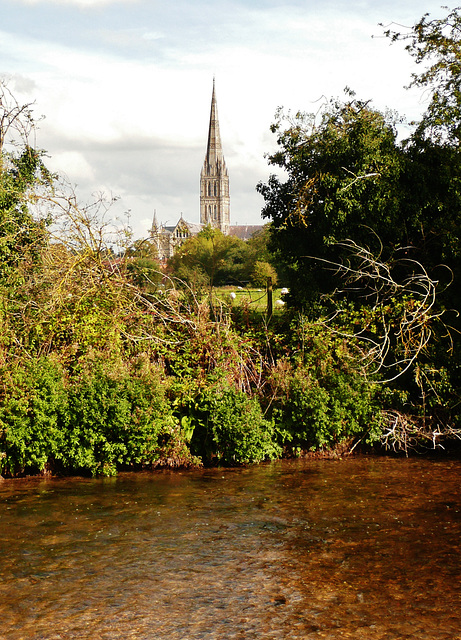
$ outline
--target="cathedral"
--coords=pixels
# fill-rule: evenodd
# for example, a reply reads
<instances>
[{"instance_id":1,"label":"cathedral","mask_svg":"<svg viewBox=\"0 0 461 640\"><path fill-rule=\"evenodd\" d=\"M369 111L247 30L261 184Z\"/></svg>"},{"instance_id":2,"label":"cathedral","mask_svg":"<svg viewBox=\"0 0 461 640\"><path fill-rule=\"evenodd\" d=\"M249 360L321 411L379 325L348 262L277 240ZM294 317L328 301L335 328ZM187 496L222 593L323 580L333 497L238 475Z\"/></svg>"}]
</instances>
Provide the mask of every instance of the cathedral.
<instances>
[{"instance_id":1,"label":"cathedral","mask_svg":"<svg viewBox=\"0 0 461 640\"><path fill-rule=\"evenodd\" d=\"M213 86L210 120L206 155L200 177L200 221L203 226L209 224L218 228L225 234L229 233L230 218L229 176L223 154L219 128L214 79Z\"/></svg>"},{"instance_id":2,"label":"cathedral","mask_svg":"<svg viewBox=\"0 0 461 640\"><path fill-rule=\"evenodd\" d=\"M205 226L210 225L218 229L227 235L234 235L244 240L263 227L256 225L249 226L244 225L230 226L230 204L229 177L222 149L216 99L215 82L213 78L213 85L207 147L205 158L200 176L200 224L189 223L181 216L179 220L175 226L169 226L159 225L155 213L150 235L156 244L160 261L165 261L173 255L175 248L181 245L186 239L199 233Z\"/></svg>"}]
</instances>

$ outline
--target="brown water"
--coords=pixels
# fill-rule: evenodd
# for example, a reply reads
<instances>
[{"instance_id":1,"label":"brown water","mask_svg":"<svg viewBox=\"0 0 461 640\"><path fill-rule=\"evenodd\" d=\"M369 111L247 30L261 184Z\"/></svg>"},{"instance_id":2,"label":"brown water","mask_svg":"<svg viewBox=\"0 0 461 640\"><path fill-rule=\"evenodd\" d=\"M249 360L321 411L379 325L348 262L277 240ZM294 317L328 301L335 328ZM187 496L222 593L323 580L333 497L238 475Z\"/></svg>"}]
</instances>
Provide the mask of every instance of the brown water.
<instances>
[{"instance_id":1,"label":"brown water","mask_svg":"<svg viewBox=\"0 0 461 640\"><path fill-rule=\"evenodd\" d=\"M215 470L178 473L125 475L109 480L72 479L4 482L0 487L0 638L11 640L124 639L155 640L296 639L461 639L460 536L461 532L460 461L357 459L341 461L284 462L229 471Z\"/></svg>"}]
</instances>

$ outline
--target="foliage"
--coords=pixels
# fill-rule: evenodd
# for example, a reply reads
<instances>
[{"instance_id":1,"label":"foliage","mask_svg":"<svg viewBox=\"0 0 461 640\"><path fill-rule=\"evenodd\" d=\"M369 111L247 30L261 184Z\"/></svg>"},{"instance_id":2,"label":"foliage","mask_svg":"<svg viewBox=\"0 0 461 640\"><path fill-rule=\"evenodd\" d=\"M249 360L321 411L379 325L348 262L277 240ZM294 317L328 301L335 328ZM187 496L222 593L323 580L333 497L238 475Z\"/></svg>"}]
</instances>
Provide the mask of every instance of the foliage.
<instances>
[{"instance_id":1,"label":"foliage","mask_svg":"<svg viewBox=\"0 0 461 640\"><path fill-rule=\"evenodd\" d=\"M270 235L270 224L265 224L262 229L253 234L246 242L245 274L253 286L265 286L267 281L267 277L271 277L274 284L278 282L277 263L273 254L269 249Z\"/></svg>"},{"instance_id":2,"label":"foliage","mask_svg":"<svg viewBox=\"0 0 461 640\"><path fill-rule=\"evenodd\" d=\"M102 354L94 356L70 377L59 363L50 358L42 357L16 368L14 372L4 369L4 388L0 404L0 444L1 448L0 471L11 474L53 471L90 473L94 475L113 475L118 468L135 468L154 465L180 440L180 428L165 397L165 384L156 370L150 369L143 371L127 370L124 363L104 360ZM193 460L189 453L188 460L183 456L183 464Z\"/></svg>"},{"instance_id":3,"label":"foliage","mask_svg":"<svg viewBox=\"0 0 461 640\"><path fill-rule=\"evenodd\" d=\"M429 105L411 137L403 145L407 159L407 167L403 180L403 194L401 208L421 231L410 238L416 250L416 257L428 270L440 264L446 265L452 273L454 284L442 295L442 302L445 308L461 309L460 287L455 284L461 276L461 234L459 213L461 205L461 156L459 152L461 129L461 23L460 8L443 7L447 14L440 18L431 18L427 12L412 28L385 28L385 34L392 42L403 41L406 49L422 70L414 73L410 87L423 88L429 97ZM446 272L441 279L446 282L451 281ZM459 331L459 324L453 316L455 327Z\"/></svg>"},{"instance_id":4,"label":"foliage","mask_svg":"<svg viewBox=\"0 0 461 640\"><path fill-rule=\"evenodd\" d=\"M343 279L334 266L348 261L349 256L344 243L351 242L375 255L383 262L393 263L396 255L418 261L432 277L447 286L452 276L461 277L460 257L461 157L453 148L415 139L412 144L400 145L396 141L395 117L390 114L381 114L362 101L353 99L343 103L336 101L325 106L319 121L312 115L298 114L293 120L280 112L273 128L278 137L279 151L270 157L270 163L285 170L288 176L284 181L273 175L267 184L260 184L258 188L265 198L264 216L272 219L271 242L282 268L284 280L290 288L289 300L293 306L310 308L317 314L317 305L329 292L343 290ZM444 291L441 301L446 307L458 307L461 300L457 292L460 288L452 287ZM348 299L354 296L348 291Z\"/></svg>"},{"instance_id":5,"label":"foliage","mask_svg":"<svg viewBox=\"0 0 461 640\"><path fill-rule=\"evenodd\" d=\"M380 413L376 396L378 387L365 377L360 364L360 351L354 354L344 339L335 336L329 331L308 322L302 316L293 327L298 347L296 355L291 359L281 358L273 371L271 379L272 393L272 416L285 437L285 444L291 449L330 449L342 443L352 446L354 441L363 440L369 444L379 439Z\"/></svg>"},{"instance_id":6,"label":"foliage","mask_svg":"<svg viewBox=\"0 0 461 640\"><path fill-rule=\"evenodd\" d=\"M26 261L36 266L41 252L46 242L46 226L50 221L48 216L40 218L32 214L31 207L42 189L51 189L53 178L44 165L42 159L44 153L31 147L28 140L34 125L31 113L30 105L19 105L4 82L0 81L0 279L4 281L9 277L16 275L15 270L21 262Z\"/></svg>"},{"instance_id":7,"label":"foliage","mask_svg":"<svg viewBox=\"0 0 461 640\"><path fill-rule=\"evenodd\" d=\"M219 384L207 387L197 399L194 414L194 420L196 424L191 444L193 450L205 459L212 460L218 463L228 465L257 462L267 459L272 459L280 456L281 450L275 441L275 432L272 424L264 418L259 404L256 398L251 397L229 385Z\"/></svg>"},{"instance_id":8,"label":"foliage","mask_svg":"<svg viewBox=\"0 0 461 640\"><path fill-rule=\"evenodd\" d=\"M449 13L450 24L424 19L415 28L420 40L409 40L412 55L425 40L432 48L421 49L420 61L439 55L443 64L418 80L439 88L438 116L434 106L410 140L398 143L396 115L380 112L348 91L345 100L326 103L318 115L278 113L273 129L280 148L268 160L285 174L257 187L265 199L264 216L272 222L246 243L209 227L183 244L168 265L169 274L160 274L155 244L150 240L131 243L130 233L110 221L110 201L102 198L83 206L71 190L46 172L40 152L29 147L28 136L34 125L29 106L18 106L7 91L0 107L0 281L0 472L10 476L29 473L70 473L113 474L122 469L198 464L244 464L294 453L380 442L395 451L429 442L438 447L443 437L459 438L460 375L457 359L459 321L450 309L461 308L461 259L460 248L461 166L456 139L457 14ZM292 315L275 313L270 323L210 289L220 283L251 281L262 288L268 276L275 280L277 274L288 287Z\"/></svg>"},{"instance_id":9,"label":"foliage","mask_svg":"<svg viewBox=\"0 0 461 640\"><path fill-rule=\"evenodd\" d=\"M63 451L64 435L61 429L60 418L61 414L66 411L67 399L64 387L63 373L57 362L44 358L39 358L24 365L11 367L3 366L1 371L2 385L0 404L0 472L14 475L18 473L44 471L52 465L54 461L59 459Z\"/></svg>"},{"instance_id":10,"label":"foliage","mask_svg":"<svg viewBox=\"0 0 461 640\"><path fill-rule=\"evenodd\" d=\"M269 262L257 260L254 264L253 271L251 277L251 281L254 286L261 287L265 287L267 283L268 278L271 278L273 285L277 285L277 273L273 266Z\"/></svg>"},{"instance_id":11,"label":"foliage","mask_svg":"<svg viewBox=\"0 0 461 640\"><path fill-rule=\"evenodd\" d=\"M384 33L392 42L401 41L406 43L406 49L419 65L428 63L423 72L413 73L411 86L422 87L430 92L429 105L416 131L416 139L426 138L442 144L447 144L459 147L461 136L461 19L459 6L451 10L447 7L442 7L448 12L443 18L431 18L427 12L412 28L396 31L391 28L386 28Z\"/></svg>"},{"instance_id":12,"label":"foliage","mask_svg":"<svg viewBox=\"0 0 461 640\"><path fill-rule=\"evenodd\" d=\"M162 276L159 263L157 246L153 240L149 238L148 239L138 240L133 243L126 252L127 262L127 273L132 280L134 284L141 288L145 293L151 293L156 291L161 280Z\"/></svg>"},{"instance_id":13,"label":"foliage","mask_svg":"<svg viewBox=\"0 0 461 640\"><path fill-rule=\"evenodd\" d=\"M239 279L241 275L238 265L242 262L241 255L245 244L237 238L223 234L220 230L208 226L196 236L190 238L176 250L175 254L169 261L170 272L191 284L195 281L201 283L206 282L211 286L222 284L229 279Z\"/></svg>"},{"instance_id":14,"label":"foliage","mask_svg":"<svg viewBox=\"0 0 461 640\"><path fill-rule=\"evenodd\" d=\"M257 286L260 280L261 263L265 263L264 270L270 271L276 281L275 269L271 264L272 257L267 245L269 234L267 226L246 241L233 236L224 235L220 230L209 227L202 230L198 235L188 239L183 245L177 249L174 255L169 261L169 272L179 279L186 282L197 291L207 286L218 286L228 284L241 284L251 282Z\"/></svg>"},{"instance_id":15,"label":"foliage","mask_svg":"<svg viewBox=\"0 0 461 640\"><path fill-rule=\"evenodd\" d=\"M131 467L151 465L158 460L162 443L170 439L177 425L165 397L164 388L158 375L153 371L138 375L131 371L117 370L116 363L97 363L92 363L91 369L83 373L69 390L68 410L64 419L68 441L66 445L68 458L67 463L72 469L89 469L92 473L113 474L119 466Z\"/></svg>"},{"instance_id":16,"label":"foliage","mask_svg":"<svg viewBox=\"0 0 461 640\"><path fill-rule=\"evenodd\" d=\"M345 102L333 101L324 107L319 120L313 115L298 113L293 119L279 111L276 122L272 127L281 150L269 157L269 163L284 170L288 177L283 181L272 174L267 184L259 184L258 189L265 199L263 217L272 219L271 242L283 269L283 277L290 289L291 301L299 306L315 302L321 293L333 290L339 283L333 271L316 262L313 258L341 260L334 242L350 237L359 244L378 244L370 226L386 246L407 245L406 227L401 224L396 188L399 184L402 165L402 155L396 143L395 118L390 114L384 115L353 97Z\"/></svg>"},{"instance_id":17,"label":"foliage","mask_svg":"<svg viewBox=\"0 0 461 640\"><path fill-rule=\"evenodd\" d=\"M460 379L457 359L460 337L461 218L461 157L459 153L459 16L456 8L443 20L429 20L426 14L408 34L386 31L393 40L407 40L409 52L421 63L430 61L429 69L413 77L414 84L430 88L433 102L410 138L399 143L396 136L397 118L389 113L381 114L349 92L345 102L331 101L316 115L298 114L294 117L279 114L273 128L280 149L269 158L269 163L284 170L286 177L270 176L268 183L257 186L265 199L263 215L271 220L271 245L281 264L282 277L291 290L286 299L291 308L304 309L312 320L317 320L352 343L359 337L366 362L381 369L381 396L406 397L406 406L398 409L405 418L397 424L412 424L413 433L425 440L424 430L451 438L459 417ZM443 371L443 385L435 375L422 374L429 371ZM426 425L420 431L417 422Z\"/></svg>"}]
</instances>

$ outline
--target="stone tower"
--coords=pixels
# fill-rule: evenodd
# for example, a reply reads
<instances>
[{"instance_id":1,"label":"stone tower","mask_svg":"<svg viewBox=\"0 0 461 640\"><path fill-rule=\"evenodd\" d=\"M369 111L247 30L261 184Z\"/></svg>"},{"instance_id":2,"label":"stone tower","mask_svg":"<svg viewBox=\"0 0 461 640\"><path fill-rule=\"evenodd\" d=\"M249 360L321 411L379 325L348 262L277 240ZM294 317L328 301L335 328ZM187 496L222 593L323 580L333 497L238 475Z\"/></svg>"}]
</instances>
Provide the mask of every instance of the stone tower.
<instances>
[{"instance_id":1,"label":"stone tower","mask_svg":"<svg viewBox=\"0 0 461 640\"><path fill-rule=\"evenodd\" d=\"M214 227L218 228L225 234L229 233L230 216L229 177L222 150L217 109L214 78L213 85L208 141L206 155L200 178L200 224L205 225L210 224Z\"/></svg>"}]
</instances>

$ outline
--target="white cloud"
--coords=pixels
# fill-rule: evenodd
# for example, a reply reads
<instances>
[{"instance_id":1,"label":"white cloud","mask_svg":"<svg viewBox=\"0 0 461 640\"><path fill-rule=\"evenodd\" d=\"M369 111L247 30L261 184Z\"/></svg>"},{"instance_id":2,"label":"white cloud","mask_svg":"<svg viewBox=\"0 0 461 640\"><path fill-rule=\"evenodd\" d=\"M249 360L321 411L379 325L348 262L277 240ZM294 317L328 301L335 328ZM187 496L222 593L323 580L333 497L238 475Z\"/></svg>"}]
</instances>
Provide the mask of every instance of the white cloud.
<instances>
[{"instance_id":1,"label":"white cloud","mask_svg":"<svg viewBox=\"0 0 461 640\"><path fill-rule=\"evenodd\" d=\"M17 0L15 1L21 4L32 5L41 5L51 4L65 6L74 6L84 8L100 7L115 4L137 4L140 0Z\"/></svg>"},{"instance_id":2,"label":"white cloud","mask_svg":"<svg viewBox=\"0 0 461 640\"><path fill-rule=\"evenodd\" d=\"M160 32L156 32L148 31L150 32L145 32L141 37L145 40L157 40L161 39L165 37L165 34L164 34Z\"/></svg>"},{"instance_id":3,"label":"white cloud","mask_svg":"<svg viewBox=\"0 0 461 640\"><path fill-rule=\"evenodd\" d=\"M72 182L78 183L82 181L93 181L95 177L94 170L82 153L75 151L66 151L53 155L47 162L48 167L52 172L57 172L67 177L72 176Z\"/></svg>"},{"instance_id":4,"label":"white cloud","mask_svg":"<svg viewBox=\"0 0 461 640\"><path fill-rule=\"evenodd\" d=\"M231 206L233 221L257 223L262 202L254 187L259 180L266 180L270 171L263 154L272 151L276 141L268 132L277 106L315 112L320 96L339 96L346 84L356 91L359 98L370 99L380 108L391 106L414 118L423 107L402 87L409 81L412 63L399 45L391 47L386 40L370 38L379 31L376 5L359 15L337 8L328 14L328 5L297 8L282 3L259 11L234 3L226 3L226 23L220 12L223 4L217 3L209 17L200 1L193 8L202 19L190 29L184 16L176 17L174 3L160 5L142 0L132 3L135 17L137 4L143 8L142 20L108 22L120 10L115 5L85 26L85 39L79 40L78 23L65 45L62 37L52 38L49 31L34 38L21 32L0 31L0 56L14 76L17 90L36 100L38 114L45 113L47 118L40 126L38 143L50 152L52 168L66 172L70 180L89 193L103 188L120 196L119 211L131 209L132 226L141 234L155 207L160 221L173 221L182 212L192 221L198 221L198 178L205 151L211 93L212 77L215 73L223 145L231 179ZM100 8L109 0L53 0L62 5ZM35 5L34 11L40 11L40 0L23 0ZM139 41L143 42L142 56L137 54Z\"/></svg>"},{"instance_id":5,"label":"white cloud","mask_svg":"<svg viewBox=\"0 0 461 640\"><path fill-rule=\"evenodd\" d=\"M16 74L10 75L5 73L2 77L7 83L11 90L15 93L19 93L25 95L29 95L38 89L35 83L32 79L27 77L20 74Z\"/></svg>"}]
</instances>

